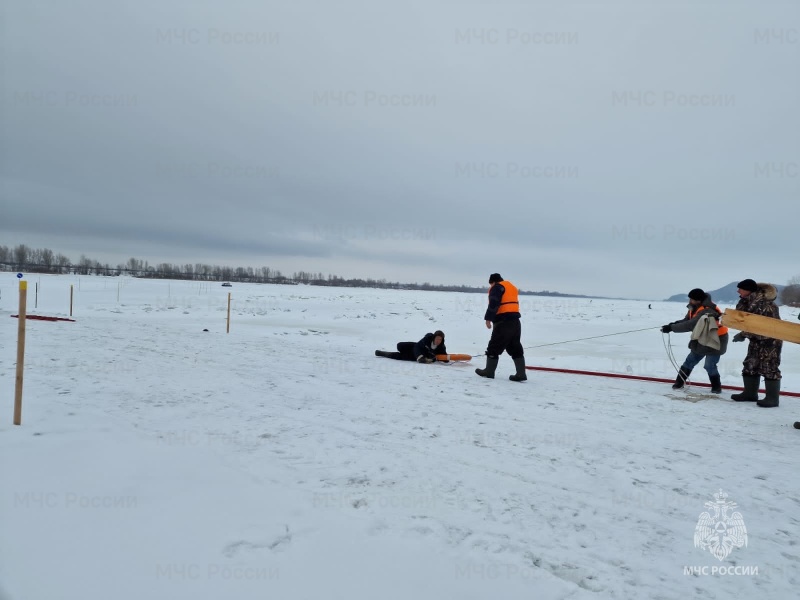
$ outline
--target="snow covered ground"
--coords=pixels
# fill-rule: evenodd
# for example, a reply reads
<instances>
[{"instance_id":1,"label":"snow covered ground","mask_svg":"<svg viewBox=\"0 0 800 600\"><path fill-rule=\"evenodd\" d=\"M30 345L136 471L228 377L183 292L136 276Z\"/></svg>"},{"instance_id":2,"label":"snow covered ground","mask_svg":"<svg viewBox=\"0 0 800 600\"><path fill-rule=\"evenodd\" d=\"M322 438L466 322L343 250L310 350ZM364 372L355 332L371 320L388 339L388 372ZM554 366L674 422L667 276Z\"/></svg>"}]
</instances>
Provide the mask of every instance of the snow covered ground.
<instances>
[{"instance_id":1,"label":"snow covered ground","mask_svg":"<svg viewBox=\"0 0 800 600\"><path fill-rule=\"evenodd\" d=\"M1 600L107 599L374 599L795 598L800 578L800 479L795 474L800 432L791 428L800 415L798 399L783 397L779 408L766 410L693 391L675 392L663 384L529 371L526 384L511 383L512 359L502 356L497 380L480 379L472 370L484 362L424 365L375 358L374 353L441 327L451 352L482 354L490 333L482 323L486 295L294 286L232 285L96 277L30 276L27 312L67 317L70 285L74 285L76 323L28 321L22 426L11 426L15 376L18 286L14 273L0 273L0 549ZM522 302L526 364L673 377L658 327L683 315L683 304L525 297ZM721 561L694 544L695 526L720 489L736 504L747 530L747 546L735 548ZM784 390L800 391L800 346L786 343L783 354ZM720 364L724 384L738 385L746 344L732 344ZM679 363L685 357L688 333L670 336ZM535 348L540 345L643 328L647 331ZM231 331L225 332L227 293L232 293ZM782 309L783 318L797 320L797 310Z\"/></svg>"}]
</instances>

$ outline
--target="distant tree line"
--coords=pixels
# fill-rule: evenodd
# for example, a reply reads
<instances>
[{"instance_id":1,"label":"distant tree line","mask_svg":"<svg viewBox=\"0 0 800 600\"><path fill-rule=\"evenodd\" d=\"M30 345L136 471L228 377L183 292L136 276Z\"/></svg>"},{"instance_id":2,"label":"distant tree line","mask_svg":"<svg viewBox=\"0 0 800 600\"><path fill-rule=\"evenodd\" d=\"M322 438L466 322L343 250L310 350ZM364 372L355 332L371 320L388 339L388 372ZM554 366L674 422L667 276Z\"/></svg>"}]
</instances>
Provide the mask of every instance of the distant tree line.
<instances>
[{"instance_id":1,"label":"distant tree line","mask_svg":"<svg viewBox=\"0 0 800 600\"><path fill-rule=\"evenodd\" d=\"M239 282L271 284L302 284L324 286L469 292L485 292L486 288L461 285L442 285L425 282L421 284L390 282L385 279L359 278L346 279L336 275L299 271L285 276L280 270L267 267L230 267L198 263L178 265L167 263L152 264L132 257L126 263L113 266L89 258L82 254L76 264L63 254L47 249L35 249L21 244L12 248L0 244L0 271L13 271L29 273L118 276L123 275L143 278L222 282ZM526 295L565 297L590 297L548 291L534 292L519 291Z\"/></svg>"},{"instance_id":2,"label":"distant tree line","mask_svg":"<svg viewBox=\"0 0 800 600\"><path fill-rule=\"evenodd\" d=\"M787 286L782 289L779 300L782 304L794 307L800 307L800 276L795 276L789 280Z\"/></svg>"}]
</instances>

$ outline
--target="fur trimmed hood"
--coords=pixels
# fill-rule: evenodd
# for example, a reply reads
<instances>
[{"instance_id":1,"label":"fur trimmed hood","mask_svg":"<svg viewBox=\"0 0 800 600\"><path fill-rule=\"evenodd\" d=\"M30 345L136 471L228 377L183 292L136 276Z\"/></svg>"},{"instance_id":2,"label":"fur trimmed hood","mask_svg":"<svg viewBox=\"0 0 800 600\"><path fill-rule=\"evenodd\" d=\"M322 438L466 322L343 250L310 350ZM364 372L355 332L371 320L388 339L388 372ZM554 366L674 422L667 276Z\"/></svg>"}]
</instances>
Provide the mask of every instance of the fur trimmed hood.
<instances>
[{"instance_id":1,"label":"fur trimmed hood","mask_svg":"<svg viewBox=\"0 0 800 600\"><path fill-rule=\"evenodd\" d=\"M767 283L763 283L759 282L757 285L759 289L759 292L763 294L766 300L770 301L774 301L778 295L777 288L773 284Z\"/></svg>"}]
</instances>

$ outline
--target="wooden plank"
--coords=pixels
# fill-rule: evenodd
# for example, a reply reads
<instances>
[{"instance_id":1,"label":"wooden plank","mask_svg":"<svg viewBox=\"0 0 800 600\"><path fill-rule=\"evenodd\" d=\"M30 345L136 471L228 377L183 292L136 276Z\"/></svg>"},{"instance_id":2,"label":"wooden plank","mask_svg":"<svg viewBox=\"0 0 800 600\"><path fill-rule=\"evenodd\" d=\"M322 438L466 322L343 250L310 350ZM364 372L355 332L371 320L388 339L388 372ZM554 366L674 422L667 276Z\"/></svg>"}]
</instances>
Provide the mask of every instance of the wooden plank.
<instances>
[{"instance_id":1,"label":"wooden plank","mask_svg":"<svg viewBox=\"0 0 800 600\"><path fill-rule=\"evenodd\" d=\"M27 281L19 281L19 313L17 351L16 377L15 386L15 397L13 419L13 425L21 425L22 398L24 375L24 368L26 321L27 303Z\"/></svg>"},{"instance_id":2,"label":"wooden plank","mask_svg":"<svg viewBox=\"0 0 800 600\"><path fill-rule=\"evenodd\" d=\"M746 332L800 344L800 324L749 313L732 309L726 309L721 318L722 324L730 328Z\"/></svg>"}]
</instances>

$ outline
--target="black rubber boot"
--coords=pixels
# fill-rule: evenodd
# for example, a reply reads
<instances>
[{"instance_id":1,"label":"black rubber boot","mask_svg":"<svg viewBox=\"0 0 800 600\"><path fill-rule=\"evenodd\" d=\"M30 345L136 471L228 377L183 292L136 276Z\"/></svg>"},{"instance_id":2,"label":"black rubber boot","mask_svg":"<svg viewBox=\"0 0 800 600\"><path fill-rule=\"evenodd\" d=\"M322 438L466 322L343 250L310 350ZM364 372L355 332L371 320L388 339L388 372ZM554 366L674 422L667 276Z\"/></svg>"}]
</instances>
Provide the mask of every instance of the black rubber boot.
<instances>
[{"instance_id":1,"label":"black rubber boot","mask_svg":"<svg viewBox=\"0 0 800 600\"><path fill-rule=\"evenodd\" d=\"M681 365L675 381L672 386L672 389L679 389L683 388L685 383L692 371L692 369L687 369Z\"/></svg>"},{"instance_id":2,"label":"black rubber boot","mask_svg":"<svg viewBox=\"0 0 800 600\"><path fill-rule=\"evenodd\" d=\"M708 376L711 384L711 393L718 394L722 393L721 379L720 375L716 375L712 376Z\"/></svg>"},{"instance_id":3,"label":"black rubber boot","mask_svg":"<svg viewBox=\"0 0 800 600\"><path fill-rule=\"evenodd\" d=\"M475 369L475 372L482 377L484 377L493 379L495 376L495 372L498 365L499 359L498 357L488 357L487 355L486 366L484 369Z\"/></svg>"},{"instance_id":4,"label":"black rubber boot","mask_svg":"<svg viewBox=\"0 0 800 600\"><path fill-rule=\"evenodd\" d=\"M754 402L758 401L758 389L760 381L760 376L743 375L743 381L744 391L740 393L731 395L732 399L738 402Z\"/></svg>"},{"instance_id":5,"label":"black rubber boot","mask_svg":"<svg viewBox=\"0 0 800 600\"><path fill-rule=\"evenodd\" d=\"M766 395L764 399L756 401L759 407L779 407L780 379L765 379L765 387Z\"/></svg>"},{"instance_id":6,"label":"black rubber boot","mask_svg":"<svg viewBox=\"0 0 800 600\"><path fill-rule=\"evenodd\" d=\"M403 359L401 353L397 352L391 352L376 350L375 355L379 357L384 357L399 360Z\"/></svg>"},{"instance_id":7,"label":"black rubber boot","mask_svg":"<svg viewBox=\"0 0 800 600\"><path fill-rule=\"evenodd\" d=\"M523 357L514 358L514 364L516 368L516 374L508 376L511 381L520 382L527 380L524 355Z\"/></svg>"}]
</instances>

